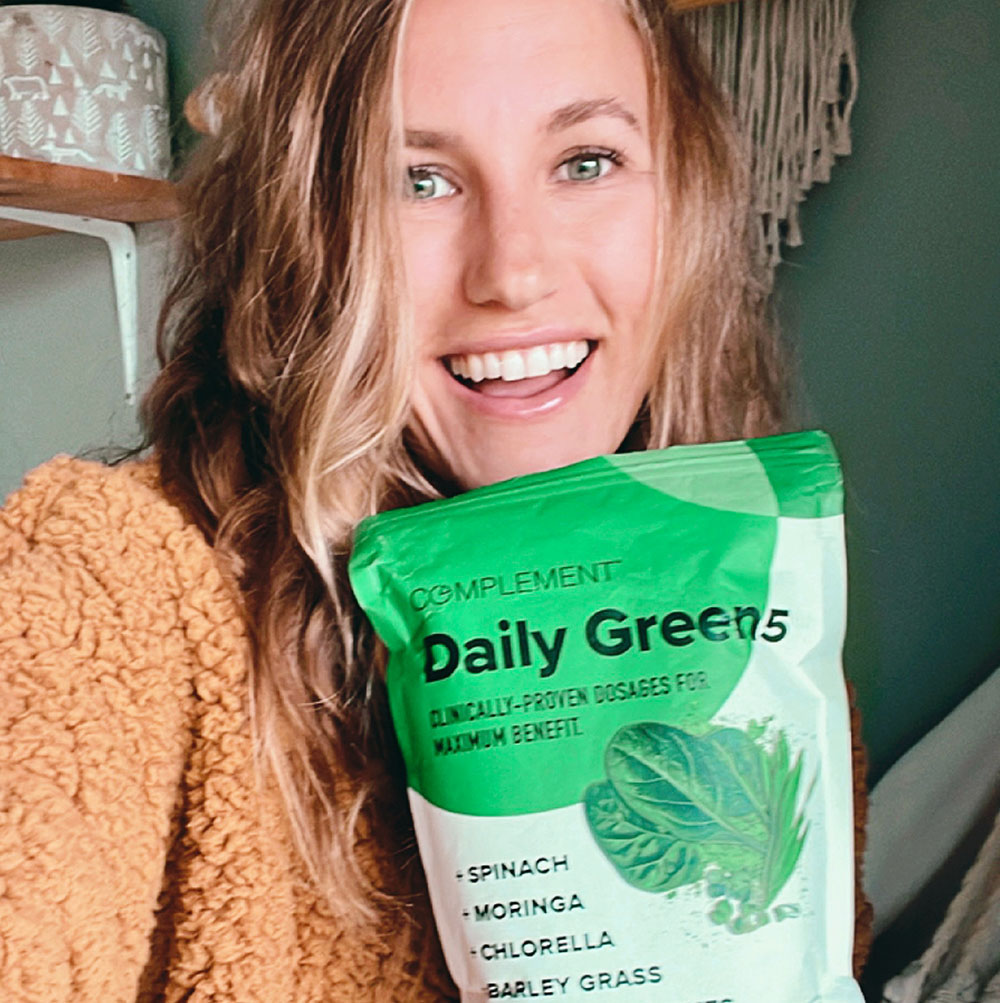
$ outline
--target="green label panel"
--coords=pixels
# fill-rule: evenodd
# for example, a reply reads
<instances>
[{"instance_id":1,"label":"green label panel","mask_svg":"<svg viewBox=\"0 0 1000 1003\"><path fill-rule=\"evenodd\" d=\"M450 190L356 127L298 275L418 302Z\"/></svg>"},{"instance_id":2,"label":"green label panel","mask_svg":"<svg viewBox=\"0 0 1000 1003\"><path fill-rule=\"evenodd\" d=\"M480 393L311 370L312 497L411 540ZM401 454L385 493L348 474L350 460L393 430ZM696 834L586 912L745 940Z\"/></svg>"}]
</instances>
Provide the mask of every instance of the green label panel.
<instances>
[{"instance_id":1,"label":"green label panel","mask_svg":"<svg viewBox=\"0 0 1000 1003\"><path fill-rule=\"evenodd\" d=\"M350 575L359 599L389 651L388 684L391 708L412 788L442 809L473 815L509 815L546 810L580 802L589 787L607 777L606 750L620 729L635 722L659 722L698 736L731 692L757 645L779 645L795 627L795 610L768 608L768 578L779 513L801 517L828 515L840 506L839 470L827 439L817 432L746 443L726 443L599 459L366 521L359 532Z\"/></svg>"}]
</instances>

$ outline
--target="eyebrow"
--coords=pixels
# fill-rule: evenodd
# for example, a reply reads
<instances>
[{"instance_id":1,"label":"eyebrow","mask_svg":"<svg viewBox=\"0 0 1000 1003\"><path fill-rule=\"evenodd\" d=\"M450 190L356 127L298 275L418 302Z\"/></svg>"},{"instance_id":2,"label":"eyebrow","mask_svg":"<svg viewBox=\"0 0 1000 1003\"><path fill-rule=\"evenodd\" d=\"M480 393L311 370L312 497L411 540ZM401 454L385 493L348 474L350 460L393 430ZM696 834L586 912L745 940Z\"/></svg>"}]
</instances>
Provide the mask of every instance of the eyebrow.
<instances>
[{"instance_id":1,"label":"eyebrow","mask_svg":"<svg viewBox=\"0 0 1000 1003\"><path fill-rule=\"evenodd\" d=\"M593 118L607 116L620 119L636 132L641 134L641 128L635 115L617 98L599 98L571 102L555 110L549 117L543 130L547 134L551 135ZM405 142L408 147L419 149L461 148L465 144L457 134L430 130L406 130Z\"/></svg>"},{"instance_id":2,"label":"eyebrow","mask_svg":"<svg viewBox=\"0 0 1000 1003\"><path fill-rule=\"evenodd\" d=\"M606 116L619 118L637 132L641 131L636 117L622 102L614 98L601 98L572 102L558 109L550 116L545 131L550 134L561 131L571 126L595 117Z\"/></svg>"}]
</instances>

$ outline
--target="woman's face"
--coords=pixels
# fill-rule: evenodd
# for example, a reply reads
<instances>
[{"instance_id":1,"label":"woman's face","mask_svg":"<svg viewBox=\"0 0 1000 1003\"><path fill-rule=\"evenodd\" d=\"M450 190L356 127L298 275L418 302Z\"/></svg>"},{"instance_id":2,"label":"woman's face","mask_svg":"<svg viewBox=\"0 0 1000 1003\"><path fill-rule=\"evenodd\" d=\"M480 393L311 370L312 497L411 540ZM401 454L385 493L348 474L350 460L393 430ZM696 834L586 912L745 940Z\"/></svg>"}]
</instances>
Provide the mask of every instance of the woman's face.
<instances>
[{"instance_id":1,"label":"woman's face","mask_svg":"<svg viewBox=\"0 0 1000 1003\"><path fill-rule=\"evenodd\" d=\"M414 420L418 433L462 487L477 486L615 451L624 439L652 382L654 348L645 325L654 272L657 209L652 159L645 60L638 36L614 0L414 0L403 47L401 74L407 178L399 216L417 343Z\"/></svg>"}]
</instances>

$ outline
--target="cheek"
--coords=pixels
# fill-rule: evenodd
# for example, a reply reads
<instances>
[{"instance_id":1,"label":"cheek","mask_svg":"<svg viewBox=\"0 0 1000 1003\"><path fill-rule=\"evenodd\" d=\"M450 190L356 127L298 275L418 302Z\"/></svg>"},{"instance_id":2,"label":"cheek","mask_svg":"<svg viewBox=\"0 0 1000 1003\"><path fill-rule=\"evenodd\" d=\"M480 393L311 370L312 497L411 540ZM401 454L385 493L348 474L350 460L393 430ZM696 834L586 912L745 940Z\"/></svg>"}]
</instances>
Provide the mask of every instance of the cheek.
<instances>
[{"instance_id":1,"label":"cheek","mask_svg":"<svg viewBox=\"0 0 1000 1003\"><path fill-rule=\"evenodd\" d=\"M575 256L585 279L607 315L616 327L615 334L628 336L634 333L645 317L653 287L656 251L656 208L653 193L642 186L625 197L609 202L574 230Z\"/></svg>"},{"instance_id":2,"label":"cheek","mask_svg":"<svg viewBox=\"0 0 1000 1003\"><path fill-rule=\"evenodd\" d=\"M445 227L432 227L417 225L407 225L405 221L401 227L402 254L409 300L412 308L417 345L426 345L436 328L436 319L446 312L452 304L456 282L456 251L453 238Z\"/></svg>"},{"instance_id":3,"label":"cheek","mask_svg":"<svg viewBox=\"0 0 1000 1003\"><path fill-rule=\"evenodd\" d=\"M590 240L589 263L590 287L611 327L610 338L602 361L601 372L605 381L602 393L608 402L605 414L616 435L622 435L632 423L643 399L653 385L658 364L659 339L652 332L649 322L656 270L657 246L657 204L651 185L621 201L614 211L605 213L591 232L600 234L600 240ZM611 448L617 448L620 437Z\"/></svg>"}]
</instances>

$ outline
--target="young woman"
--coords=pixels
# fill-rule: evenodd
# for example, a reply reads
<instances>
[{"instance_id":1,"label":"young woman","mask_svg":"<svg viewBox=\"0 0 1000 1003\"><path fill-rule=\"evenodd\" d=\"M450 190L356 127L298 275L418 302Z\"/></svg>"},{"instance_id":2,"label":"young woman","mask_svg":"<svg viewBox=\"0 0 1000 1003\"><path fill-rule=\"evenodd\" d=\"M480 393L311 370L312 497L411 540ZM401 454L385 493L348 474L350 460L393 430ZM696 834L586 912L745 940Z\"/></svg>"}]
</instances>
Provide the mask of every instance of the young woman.
<instances>
[{"instance_id":1,"label":"young woman","mask_svg":"<svg viewBox=\"0 0 1000 1003\"><path fill-rule=\"evenodd\" d=\"M345 569L354 526L367 514L617 450L766 434L780 429L782 390L762 289L749 263L745 174L720 101L662 0L263 0L232 47L222 132L202 145L186 175L180 264L161 319L162 370L143 406L151 456L111 469L60 459L32 474L0 521L0 655L6 676L0 734L1 995L7 1000L376 1000L452 998L421 880L380 679L380 653L348 590Z\"/></svg>"}]
</instances>

